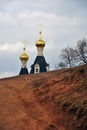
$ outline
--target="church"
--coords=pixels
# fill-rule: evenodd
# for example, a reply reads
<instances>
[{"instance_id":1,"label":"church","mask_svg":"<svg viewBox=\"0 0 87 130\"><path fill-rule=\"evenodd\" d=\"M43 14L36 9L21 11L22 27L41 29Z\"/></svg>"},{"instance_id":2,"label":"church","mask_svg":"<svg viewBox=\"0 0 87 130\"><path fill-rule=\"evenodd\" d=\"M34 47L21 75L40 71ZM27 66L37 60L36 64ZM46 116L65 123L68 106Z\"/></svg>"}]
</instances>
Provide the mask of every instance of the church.
<instances>
[{"instance_id":1,"label":"church","mask_svg":"<svg viewBox=\"0 0 87 130\"><path fill-rule=\"evenodd\" d=\"M48 63L47 63L43 54L43 50L45 46L45 43L42 38L42 31L40 30L39 35L39 39L36 41L35 45L37 48L37 55L35 59L33 64L31 65L30 74L38 73L45 72L49 71L49 67L50 68ZM28 74L29 74L27 67L27 62L29 58L27 54L26 53L26 48L24 45L22 56L21 54L20 59L22 63L22 65L19 75ZM24 43L25 45L25 42Z\"/></svg>"},{"instance_id":2,"label":"church","mask_svg":"<svg viewBox=\"0 0 87 130\"><path fill-rule=\"evenodd\" d=\"M29 58L27 54L26 53L26 42L24 40L23 44L24 43L23 53L20 55L20 59L22 63L21 69L19 75L28 74L27 63L27 62Z\"/></svg>"}]
</instances>

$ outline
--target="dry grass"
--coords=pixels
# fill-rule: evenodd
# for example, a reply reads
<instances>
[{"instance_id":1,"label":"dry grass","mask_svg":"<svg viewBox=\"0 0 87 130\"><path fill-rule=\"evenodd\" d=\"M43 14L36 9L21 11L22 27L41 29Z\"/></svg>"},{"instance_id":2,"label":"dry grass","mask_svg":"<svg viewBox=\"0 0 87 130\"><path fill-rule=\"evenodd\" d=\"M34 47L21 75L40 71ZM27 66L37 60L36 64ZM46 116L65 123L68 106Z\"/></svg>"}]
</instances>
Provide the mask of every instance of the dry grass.
<instances>
[{"instance_id":1,"label":"dry grass","mask_svg":"<svg viewBox=\"0 0 87 130\"><path fill-rule=\"evenodd\" d=\"M87 128L87 65L83 65L85 66L76 67L71 69L65 69L43 73L31 75L18 76L11 78L1 79L0 82L0 130L86 130Z\"/></svg>"}]
</instances>

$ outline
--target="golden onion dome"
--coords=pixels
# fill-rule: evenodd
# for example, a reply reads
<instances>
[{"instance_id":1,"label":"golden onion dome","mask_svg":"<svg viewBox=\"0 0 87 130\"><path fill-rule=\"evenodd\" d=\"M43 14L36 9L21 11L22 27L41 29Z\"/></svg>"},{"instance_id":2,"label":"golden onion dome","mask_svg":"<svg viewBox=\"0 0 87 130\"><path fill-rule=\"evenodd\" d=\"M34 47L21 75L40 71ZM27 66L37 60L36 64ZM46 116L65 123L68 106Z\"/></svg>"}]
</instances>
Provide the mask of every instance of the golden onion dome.
<instances>
[{"instance_id":1,"label":"golden onion dome","mask_svg":"<svg viewBox=\"0 0 87 130\"><path fill-rule=\"evenodd\" d=\"M45 43L42 39L42 32L40 30L39 35L40 33L39 38L40 39L36 41L36 46L39 47L44 47L45 45Z\"/></svg>"},{"instance_id":2,"label":"golden onion dome","mask_svg":"<svg viewBox=\"0 0 87 130\"><path fill-rule=\"evenodd\" d=\"M27 61L29 58L27 54L26 53L26 48L24 46L23 51L24 51L20 56L20 60L23 62L27 62Z\"/></svg>"},{"instance_id":3,"label":"golden onion dome","mask_svg":"<svg viewBox=\"0 0 87 130\"><path fill-rule=\"evenodd\" d=\"M25 53L23 53L20 57L20 59L22 62L26 62L29 58L27 54Z\"/></svg>"}]
</instances>

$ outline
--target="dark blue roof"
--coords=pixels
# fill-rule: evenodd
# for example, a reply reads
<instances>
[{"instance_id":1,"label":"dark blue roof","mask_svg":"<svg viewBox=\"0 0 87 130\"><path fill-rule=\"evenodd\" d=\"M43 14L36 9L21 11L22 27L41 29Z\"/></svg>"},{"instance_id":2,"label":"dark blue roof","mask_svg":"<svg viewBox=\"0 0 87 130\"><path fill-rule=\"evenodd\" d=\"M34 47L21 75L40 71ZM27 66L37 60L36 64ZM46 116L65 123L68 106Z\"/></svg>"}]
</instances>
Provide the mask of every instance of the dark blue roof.
<instances>
[{"instance_id":1,"label":"dark blue roof","mask_svg":"<svg viewBox=\"0 0 87 130\"><path fill-rule=\"evenodd\" d=\"M21 68L19 75L29 74L28 73L28 69L26 68Z\"/></svg>"},{"instance_id":2,"label":"dark blue roof","mask_svg":"<svg viewBox=\"0 0 87 130\"><path fill-rule=\"evenodd\" d=\"M33 65L31 65L31 69L30 74L33 73L34 73L34 66L37 64L39 64L40 68L40 72L46 72L47 70L46 71L46 66L49 66L49 64L47 64L45 59L44 56L37 56L35 60Z\"/></svg>"}]
</instances>

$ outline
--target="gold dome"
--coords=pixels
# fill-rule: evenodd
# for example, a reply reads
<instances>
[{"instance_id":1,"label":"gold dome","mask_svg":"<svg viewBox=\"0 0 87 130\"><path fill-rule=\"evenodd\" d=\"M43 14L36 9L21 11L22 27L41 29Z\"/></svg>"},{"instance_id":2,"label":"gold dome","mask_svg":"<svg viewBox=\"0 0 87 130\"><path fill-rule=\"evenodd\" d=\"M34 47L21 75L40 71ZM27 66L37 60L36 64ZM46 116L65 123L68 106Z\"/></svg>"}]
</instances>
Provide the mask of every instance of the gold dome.
<instances>
[{"instance_id":1,"label":"gold dome","mask_svg":"<svg viewBox=\"0 0 87 130\"><path fill-rule=\"evenodd\" d=\"M25 52L20 56L20 60L23 62L26 62L29 58L27 54Z\"/></svg>"},{"instance_id":2,"label":"gold dome","mask_svg":"<svg viewBox=\"0 0 87 130\"><path fill-rule=\"evenodd\" d=\"M23 43L24 45L23 52L20 56L20 60L23 62L27 62L27 61L29 58L27 54L26 53L26 41L24 39Z\"/></svg>"},{"instance_id":3,"label":"gold dome","mask_svg":"<svg viewBox=\"0 0 87 130\"><path fill-rule=\"evenodd\" d=\"M36 41L36 46L39 47L44 47L45 45L45 43L42 39L42 32L40 30L39 35L40 33L39 40Z\"/></svg>"}]
</instances>

